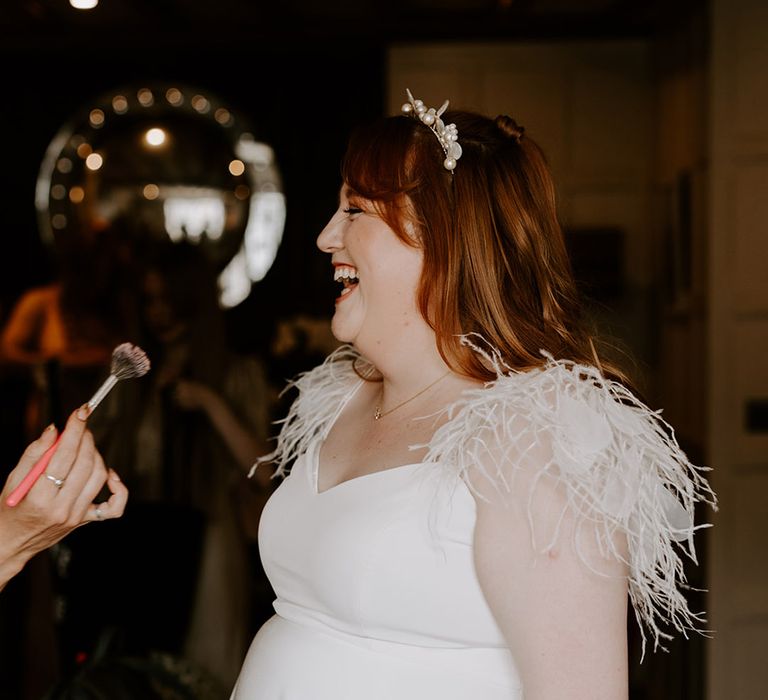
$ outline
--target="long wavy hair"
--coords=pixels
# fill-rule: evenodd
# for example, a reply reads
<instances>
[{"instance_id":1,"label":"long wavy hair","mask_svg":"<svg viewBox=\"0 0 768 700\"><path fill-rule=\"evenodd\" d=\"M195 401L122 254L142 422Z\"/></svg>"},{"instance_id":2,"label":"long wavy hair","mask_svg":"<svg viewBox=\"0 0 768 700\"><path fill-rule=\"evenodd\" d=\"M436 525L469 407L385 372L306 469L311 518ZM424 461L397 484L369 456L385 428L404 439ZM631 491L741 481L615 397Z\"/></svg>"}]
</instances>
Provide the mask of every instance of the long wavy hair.
<instances>
[{"instance_id":1,"label":"long wavy hair","mask_svg":"<svg viewBox=\"0 0 768 700\"><path fill-rule=\"evenodd\" d=\"M492 119L472 112L456 111L443 114L444 122L456 124L463 153L453 173L443 168L444 153L433 132L410 116L387 117L360 127L351 134L341 168L343 181L360 196L371 201L380 216L404 242L423 249L424 266L417 298L421 313L436 333L438 351L449 366L462 374L485 381L495 378L496 372L481 355L461 341L462 335L477 334L495 349L508 367L525 371L545 364L544 350L556 358L599 367L603 375L630 384L624 372L599 356L596 336L585 317L556 211L555 188L543 150L506 114Z\"/></svg>"}]
</instances>

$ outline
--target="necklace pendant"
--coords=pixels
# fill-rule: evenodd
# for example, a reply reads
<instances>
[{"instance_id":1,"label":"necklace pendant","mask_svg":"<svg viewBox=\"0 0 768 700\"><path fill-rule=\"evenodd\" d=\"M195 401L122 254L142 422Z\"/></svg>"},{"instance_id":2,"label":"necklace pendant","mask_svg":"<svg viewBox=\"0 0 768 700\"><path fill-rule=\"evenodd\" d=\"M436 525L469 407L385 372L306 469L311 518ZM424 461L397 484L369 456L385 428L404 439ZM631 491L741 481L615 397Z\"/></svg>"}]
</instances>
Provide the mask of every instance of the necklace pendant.
<instances>
[{"instance_id":1,"label":"necklace pendant","mask_svg":"<svg viewBox=\"0 0 768 700\"><path fill-rule=\"evenodd\" d=\"M382 417L382 413L379 406L377 406L374 413L374 420L378 420Z\"/></svg>"}]
</instances>

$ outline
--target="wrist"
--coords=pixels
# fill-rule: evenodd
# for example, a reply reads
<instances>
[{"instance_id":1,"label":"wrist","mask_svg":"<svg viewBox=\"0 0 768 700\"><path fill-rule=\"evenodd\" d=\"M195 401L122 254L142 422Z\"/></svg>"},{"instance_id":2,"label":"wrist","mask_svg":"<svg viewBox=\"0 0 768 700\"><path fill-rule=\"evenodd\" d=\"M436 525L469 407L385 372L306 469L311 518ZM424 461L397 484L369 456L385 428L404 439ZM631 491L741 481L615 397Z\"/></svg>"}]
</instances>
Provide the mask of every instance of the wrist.
<instances>
[{"instance_id":1,"label":"wrist","mask_svg":"<svg viewBox=\"0 0 768 700\"><path fill-rule=\"evenodd\" d=\"M226 410L226 404L216 392L206 387L204 389L204 398L203 405L210 418L213 419L215 416L223 414Z\"/></svg>"},{"instance_id":2,"label":"wrist","mask_svg":"<svg viewBox=\"0 0 768 700\"><path fill-rule=\"evenodd\" d=\"M0 556L0 590L2 590L7 583L23 569L28 560L28 557L24 557L18 554L6 557L4 554Z\"/></svg>"}]
</instances>

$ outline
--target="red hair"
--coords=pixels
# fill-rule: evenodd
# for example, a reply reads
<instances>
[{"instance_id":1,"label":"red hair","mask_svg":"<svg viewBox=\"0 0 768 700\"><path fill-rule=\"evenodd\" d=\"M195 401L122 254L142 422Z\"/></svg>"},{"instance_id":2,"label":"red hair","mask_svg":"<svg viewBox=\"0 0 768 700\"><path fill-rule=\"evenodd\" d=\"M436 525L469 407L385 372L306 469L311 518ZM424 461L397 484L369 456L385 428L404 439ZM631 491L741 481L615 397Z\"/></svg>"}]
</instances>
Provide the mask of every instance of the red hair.
<instances>
[{"instance_id":1,"label":"red hair","mask_svg":"<svg viewBox=\"0 0 768 700\"><path fill-rule=\"evenodd\" d=\"M378 213L404 242L423 248L424 267L418 295L419 310L436 333L438 351L449 366L463 374L482 380L493 379L497 374L475 351L461 343L460 335L477 333L494 347L508 366L523 370L540 366L546 361L542 349L560 359L598 366L609 375L623 379L622 373L598 359L590 329L586 323L557 214L553 181L542 149L509 117L499 116L495 120L477 114L457 111L443 114L444 122L456 124L463 153L453 173L443 168L444 153L435 135L419 121L409 116L388 117L357 129L351 136L342 164L342 179L356 193L372 202Z\"/></svg>"}]
</instances>

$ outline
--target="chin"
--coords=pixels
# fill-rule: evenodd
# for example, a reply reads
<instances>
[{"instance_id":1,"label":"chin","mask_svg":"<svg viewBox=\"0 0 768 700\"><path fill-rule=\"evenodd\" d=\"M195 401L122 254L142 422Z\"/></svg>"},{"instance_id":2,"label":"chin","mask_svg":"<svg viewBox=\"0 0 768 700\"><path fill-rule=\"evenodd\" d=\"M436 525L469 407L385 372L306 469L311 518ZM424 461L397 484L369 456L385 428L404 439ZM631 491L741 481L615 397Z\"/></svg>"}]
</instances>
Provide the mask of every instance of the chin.
<instances>
[{"instance_id":1,"label":"chin","mask_svg":"<svg viewBox=\"0 0 768 700\"><path fill-rule=\"evenodd\" d=\"M353 343L356 335L349 330L344 328L343 324L335 322L335 320L332 320L331 325L331 331L335 339L342 343Z\"/></svg>"}]
</instances>

